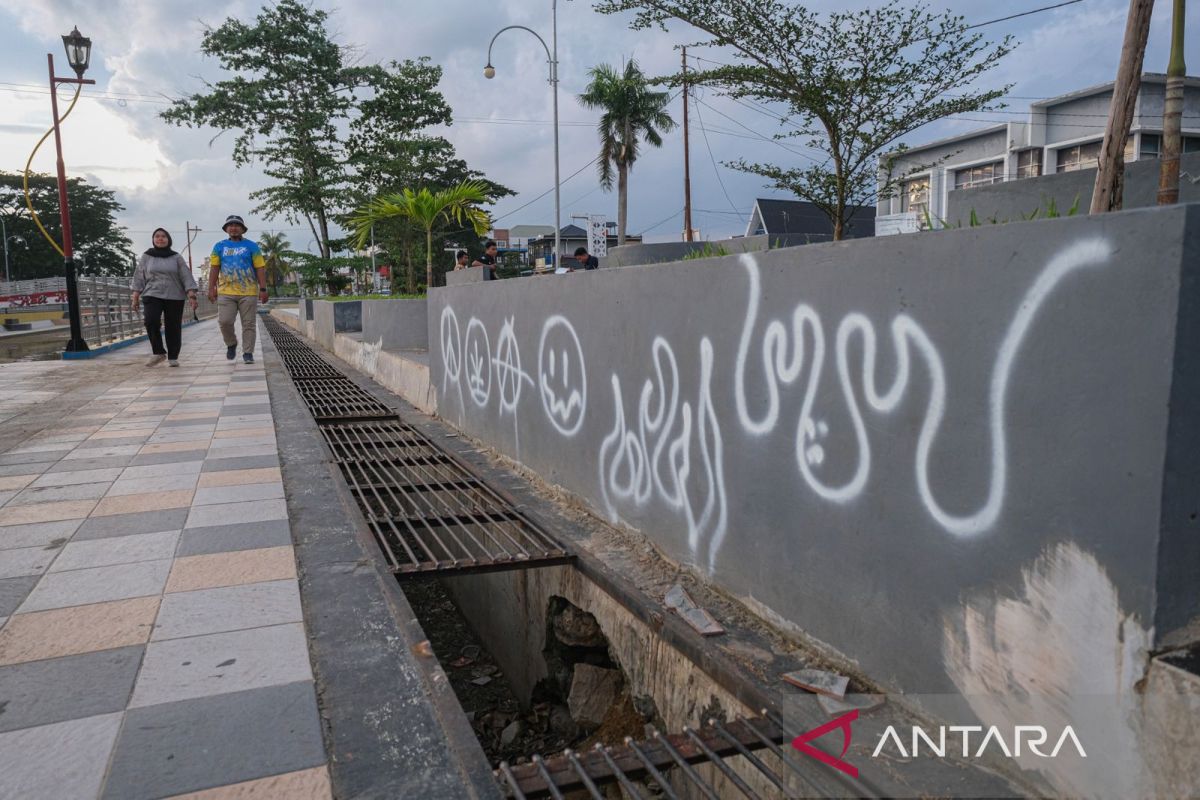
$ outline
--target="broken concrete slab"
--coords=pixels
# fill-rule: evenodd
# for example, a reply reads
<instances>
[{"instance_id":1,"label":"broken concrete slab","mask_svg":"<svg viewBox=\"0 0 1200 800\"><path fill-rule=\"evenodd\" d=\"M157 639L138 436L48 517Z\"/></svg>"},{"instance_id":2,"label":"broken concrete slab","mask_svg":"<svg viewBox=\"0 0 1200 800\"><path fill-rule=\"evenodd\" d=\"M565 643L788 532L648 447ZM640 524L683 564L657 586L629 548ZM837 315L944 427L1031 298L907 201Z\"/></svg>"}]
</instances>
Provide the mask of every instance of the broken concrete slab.
<instances>
[{"instance_id":1,"label":"broken concrete slab","mask_svg":"<svg viewBox=\"0 0 1200 800\"><path fill-rule=\"evenodd\" d=\"M601 668L582 663L575 665L568 703L572 718L578 723L586 727L593 728L598 727L603 721L609 709L617 699L624 679L619 670Z\"/></svg>"}]
</instances>

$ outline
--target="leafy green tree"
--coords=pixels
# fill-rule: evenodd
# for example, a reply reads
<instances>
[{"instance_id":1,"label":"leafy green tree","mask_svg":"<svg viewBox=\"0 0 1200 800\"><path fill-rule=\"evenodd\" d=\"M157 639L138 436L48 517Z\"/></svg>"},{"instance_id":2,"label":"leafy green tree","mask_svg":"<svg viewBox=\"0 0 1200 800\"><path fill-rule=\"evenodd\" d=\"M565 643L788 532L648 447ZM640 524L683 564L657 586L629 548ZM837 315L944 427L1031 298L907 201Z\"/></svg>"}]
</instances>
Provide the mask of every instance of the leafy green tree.
<instances>
[{"instance_id":1,"label":"leafy green tree","mask_svg":"<svg viewBox=\"0 0 1200 800\"><path fill-rule=\"evenodd\" d=\"M291 245L284 232L265 232L260 235L258 243L264 259L267 284L274 288L276 296L278 296L278 287L283 281L290 267L284 257L285 252L290 250Z\"/></svg>"},{"instance_id":2,"label":"leafy green tree","mask_svg":"<svg viewBox=\"0 0 1200 800\"><path fill-rule=\"evenodd\" d=\"M358 235L358 247L362 247L369 239L371 226L382 220L401 218L409 220L423 228L425 232L426 276L426 288L434 286L433 267L433 231L438 222L469 226L476 235L483 235L489 229L490 221L487 213L476 206L487 201L487 187L482 181L465 181L451 188L432 191L427 187L416 191L405 189L400 193L380 196L362 208L350 219Z\"/></svg>"},{"instance_id":3,"label":"leafy green tree","mask_svg":"<svg viewBox=\"0 0 1200 800\"><path fill-rule=\"evenodd\" d=\"M424 60L361 65L354 50L331 40L329 13L298 0L280 0L263 8L251 24L233 17L204 33L200 51L217 59L229 77L206 86L207 91L174 102L161 116L170 123L191 127L211 127L235 134L232 159L239 166L260 162L272 184L251 194L263 216L308 224L326 259L332 255L330 227L335 215L354 206L344 202L356 152L377 136L394 144L430 125L450 122L450 110L436 87L441 71Z\"/></svg>"},{"instance_id":4,"label":"leafy green tree","mask_svg":"<svg viewBox=\"0 0 1200 800\"><path fill-rule=\"evenodd\" d=\"M486 203L491 204L503 197L514 194L511 189L486 179L483 174L470 168L463 159L456 157L453 145L442 137L414 136L398 143L383 136L371 136L356 142L351 162L357 178L351 192L356 208L364 206L377 196L401 192L406 186L423 186L434 192L452 188L466 181L479 181L485 186ZM425 260L426 230L406 216L377 221L374 240L400 278L392 278L398 284L402 280L409 294L416 292L418 281L417 264ZM442 248L450 245L462 247L475 256L483 251L474 227L439 221L432 230L433 258L445 261ZM435 261L435 280L442 265ZM348 218L342 223L351 225Z\"/></svg>"},{"instance_id":5,"label":"leafy green tree","mask_svg":"<svg viewBox=\"0 0 1200 800\"><path fill-rule=\"evenodd\" d=\"M599 64L589 71L591 80L585 92L579 95L579 101L586 107L603 111L597 127L601 145L598 167L601 184L607 191L612 189L614 167L616 171L618 194L618 245L626 242L628 175L639 155L639 138L654 147L662 146L661 133L671 131L677 124L665 110L671 99L669 93L650 89L646 78L634 60L629 60L620 74L609 64Z\"/></svg>"},{"instance_id":6,"label":"leafy green tree","mask_svg":"<svg viewBox=\"0 0 1200 800\"><path fill-rule=\"evenodd\" d=\"M971 86L1016 46L1010 36L994 44L968 27L963 17L950 12L932 12L924 3L905 7L900 0L890 0L877 8L820 13L784 0L597 0L595 8L602 13L635 12L631 25L636 30L679 19L709 36L694 46L729 48L737 62L689 72L689 83L713 87L735 99L770 104L769 116L782 107L780 140L797 139L826 156L799 167L736 160L727 166L768 178L774 187L789 191L817 206L832 221L835 239L841 239L853 207L893 195L903 177L880 167L880 157L897 149L901 138L926 124L955 114L988 110L1010 87L977 91ZM680 75L668 82L678 85Z\"/></svg>"},{"instance_id":7,"label":"leafy green tree","mask_svg":"<svg viewBox=\"0 0 1200 800\"><path fill-rule=\"evenodd\" d=\"M125 209L116 199L114 192L96 187L79 178L68 178L67 188L77 269L80 275L122 276L131 274L136 258L131 241L117 222L116 216ZM0 171L0 213L3 217L9 241L10 274L13 280L54 277L63 275L63 259L38 230L25 204L22 173ZM29 188L33 206L50 235L61 245L62 240L57 183L55 175L30 174Z\"/></svg>"}]
</instances>

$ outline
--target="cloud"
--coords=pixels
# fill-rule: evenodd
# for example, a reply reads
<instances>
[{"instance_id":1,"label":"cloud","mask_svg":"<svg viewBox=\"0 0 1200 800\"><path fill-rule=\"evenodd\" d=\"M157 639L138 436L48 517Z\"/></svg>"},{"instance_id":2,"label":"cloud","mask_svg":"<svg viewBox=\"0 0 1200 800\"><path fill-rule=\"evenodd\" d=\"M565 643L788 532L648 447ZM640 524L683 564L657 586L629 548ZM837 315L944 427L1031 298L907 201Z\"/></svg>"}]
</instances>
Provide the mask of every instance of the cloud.
<instances>
[{"instance_id":1,"label":"cloud","mask_svg":"<svg viewBox=\"0 0 1200 800\"><path fill-rule=\"evenodd\" d=\"M266 184L260 168L235 169L229 159L233 136L167 126L158 117L165 99L201 90L204 80L220 79L218 65L198 52L205 25L218 25L229 15L252 20L262 4L240 0L218 0L199 7L187 0L116 0L102 4L80 0L0 1L0 52L26 52L30 39L54 54L61 52L60 35L73 23L95 41L90 98L81 101L63 136L69 169L85 172L118 193L128 209L122 220L135 232L162 224L220 218L239 210L256 231L272 226L249 211L248 193ZM499 36L493 54L497 77L486 81L482 74L490 38L505 25L524 25L550 37L550 0L344 0L334 7L330 0L318 0L318 6L331 10L331 33L368 62L429 56L444 67L443 89L457 121L444 132L468 163L521 193L500 203L499 213L519 207L554 185L552 107L544 50L531 35L516 29ZM1045 96L1112 79L1119 51L1126 5L1122 0L1093 0L980 30L992 39L1013 32L1023 46L988 78L990 85L1015 84L1012 95ZM598 16L586 0L559 0L560 118L566 123L559 134L563 178L587 164L597 153L593 114L574 100L587 83L587 70L598 63L636 58L648 74L664 74L678 69L678 46L700 37L678 23L668 31L629 31L627 16ZM713 237L744 231L744 217L756 196L777 196L759 178L728 170L719 163L741 157L789 166L803 160L764 139L778 130L771 118L711 95L693 114L691 165L695 225ZM650 237L679 238L682 201L682 149L679 131L666 136L662 150L646 150L631 176L630 229L637 232L662 221ZM5 118L0 130L1 168L18 169L50 117L45 93L4 91ZM594 167L586 169L562 187L564 225L572 214L603 213L616 218L616 194L598 190ZM1165 64L1168 4L1160 4L1147 54L1146 69L1161 70ZM971 22L1007 14L991 0L963 0L952 7ZM505 224L544 223L553 219L552 195L505 219ZM969 121L943 121L907 138L912 143L980 125ZM3 80L38 85L44 80L44 66L33 60ZM306 241L311 234L279 219L273 224ZM1200 37L1191 37L1188 58L1200 64ZM841 0L820 0L809 5L824 10L844 7ZM1200 25L1200 8L1192 7L1189 23ZM1023 111L1029 101L1016 98L1010 108ZM513 119L539 121L533 124L501 123ZM38 169L53 168L43 157Z\"/></svg>"}]
</instances>

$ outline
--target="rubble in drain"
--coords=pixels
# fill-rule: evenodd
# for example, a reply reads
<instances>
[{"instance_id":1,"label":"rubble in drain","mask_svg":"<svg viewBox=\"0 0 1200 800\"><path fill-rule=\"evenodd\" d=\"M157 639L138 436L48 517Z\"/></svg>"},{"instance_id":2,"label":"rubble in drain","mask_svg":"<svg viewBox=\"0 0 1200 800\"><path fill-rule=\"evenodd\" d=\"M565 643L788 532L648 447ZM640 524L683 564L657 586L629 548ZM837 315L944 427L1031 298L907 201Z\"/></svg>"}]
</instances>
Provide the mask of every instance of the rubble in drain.
<instances>
[{"instance_id":1,"label":"rubble in drain","mask_svg":"<svg viewBox=\"0 0 1200 800\"><path fill-rule=\"evenodd\" d=\"M657 713L649 698L630 698L622 670L610 655L607 641L595 618L560 598L553 598L548 616L545 652L547 675L535 688L529 708L522 709L504 674L440 584L434 579L405 582L404 590L490 762L525 763L533 753L550 754L569 748L578 750L592 747L595 743L620 744L626 736L643 737L646 723L656 722Z\"/></svg>"}]
</instances>

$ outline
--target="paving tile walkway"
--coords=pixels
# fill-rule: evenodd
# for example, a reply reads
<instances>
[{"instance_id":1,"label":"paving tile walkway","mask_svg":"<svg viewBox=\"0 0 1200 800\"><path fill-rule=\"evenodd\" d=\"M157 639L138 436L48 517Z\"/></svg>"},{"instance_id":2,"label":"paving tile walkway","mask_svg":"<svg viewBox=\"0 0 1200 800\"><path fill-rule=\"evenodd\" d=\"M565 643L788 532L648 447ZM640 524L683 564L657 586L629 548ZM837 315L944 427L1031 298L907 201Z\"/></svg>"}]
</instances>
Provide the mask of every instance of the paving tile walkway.
<instances>
[{"instance_id":1,"label":"paving tile walkway","mask_svg":"<svg viewBox=\"0 0 1200 800\"><path fill-rule=\"evenodd\" d=\"M181 368L144 367L144 346L81 362L0 364L0 711L0 798L330 798L330 786L263 364L228 363L214 322L186 328Z\"/></svg>"}]
</instances>

